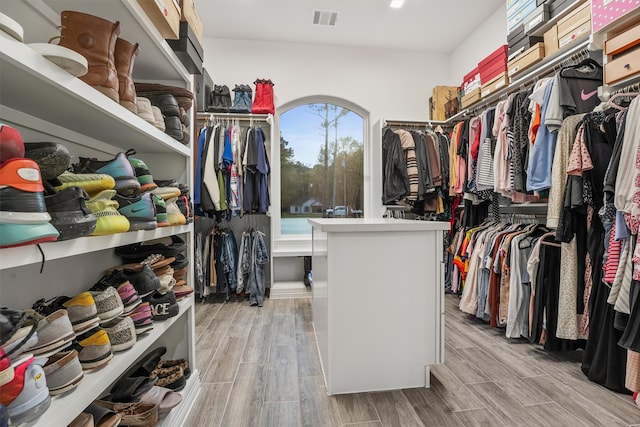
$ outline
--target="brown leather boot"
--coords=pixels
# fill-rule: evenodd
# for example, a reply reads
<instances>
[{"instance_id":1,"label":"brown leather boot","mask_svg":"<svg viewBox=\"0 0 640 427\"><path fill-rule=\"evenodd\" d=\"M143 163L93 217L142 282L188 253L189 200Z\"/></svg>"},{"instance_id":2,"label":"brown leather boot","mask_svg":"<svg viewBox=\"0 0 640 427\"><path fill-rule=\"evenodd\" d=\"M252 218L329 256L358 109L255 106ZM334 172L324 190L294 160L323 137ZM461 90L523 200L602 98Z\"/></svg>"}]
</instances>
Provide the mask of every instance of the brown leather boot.
<instances>
[{"instance_id":1,"label":"brown leather boot","mask_svg":"<svg viewBox=\"0 0 640 427\"><path fill-rule=\"evenodd\" d=\"M61 28L60 45L75 51L84 56L88 62L88 72L79 79L92 86L110 98L118 102L119 98L118 90L119 86L117 73L114 62L114 52L116 40L120 32L120 23L110 21L88 14L72 11L62 11L61 16Z\"/></svg>"},{"instance_id":2,"label":"brown leather boot","mask_svg":"<svg viewBox=\"0 0 640 427\"><path fill-rule=\"evenodd\" d=\"M119 103L126 108L137 114L136 99L136 91L132 76L134 61L139 52L139 45L131 43L121 38L117 38L114 53L115 65L119 83Z\"/></svg>"}]
</instances>

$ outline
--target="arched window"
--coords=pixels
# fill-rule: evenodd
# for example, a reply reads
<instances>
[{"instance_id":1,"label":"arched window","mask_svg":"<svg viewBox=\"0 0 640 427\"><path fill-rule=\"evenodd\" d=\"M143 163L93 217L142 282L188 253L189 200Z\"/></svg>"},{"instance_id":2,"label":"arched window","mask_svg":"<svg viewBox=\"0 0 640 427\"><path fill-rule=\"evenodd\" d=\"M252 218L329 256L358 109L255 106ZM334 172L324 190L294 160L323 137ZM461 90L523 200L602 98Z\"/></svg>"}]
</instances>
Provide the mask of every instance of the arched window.
<instances>
[{"instance_id":1,"label":"arched window","mask_svg":"<svg viewBox=\"0 0 640 427\"><path fill-rule=\"evenodd\" d=\"M280 109L279 123L280 135L280 233L283 238L298 235L310 235L311 229L306 218L317 217L333 218L360 217L364 215L364 144L368 114L358 107L341 99L321 97L314 97L296 101Z\"/></svg>"}]
</instances>

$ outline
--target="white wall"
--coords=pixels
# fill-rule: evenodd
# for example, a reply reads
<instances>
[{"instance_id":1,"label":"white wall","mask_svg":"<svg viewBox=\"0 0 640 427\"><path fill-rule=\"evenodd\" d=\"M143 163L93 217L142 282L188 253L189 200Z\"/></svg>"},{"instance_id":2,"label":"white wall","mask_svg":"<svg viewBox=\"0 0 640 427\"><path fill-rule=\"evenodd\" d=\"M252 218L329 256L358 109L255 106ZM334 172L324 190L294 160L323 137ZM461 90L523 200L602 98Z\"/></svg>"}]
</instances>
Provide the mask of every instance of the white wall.
<instances>
[{"instance_id":1,"label":"white wall","mask_svg":"<svg viewBox=\"0 0 640 427\"><path fill-rule=\"evenodd\" d=\"M427 54L420 52L340 47L335 46L204 38L204 64L215 84L226 84L232 89L234 84L247 83L251 85L256 78L270 78L275 84L274 91L276 108L298 98L314 95L326 95L347 99L370 112L370 124L382 118L402 120L428 120L428 100L432 87L447 79L449 75L449 56L445 54Z\"/></svg>"},{"instance_id":2,"label":"white wall","mask_svg":"<svg viewBox=\"0 0 640 427\"><path fill-rule=\"evenodd\" d=\"M506 6L502 5L479 27L452 52L451 57L451 80L447 83L458 86L462 83L464 75L473 69L481 60L494 51L500 46L507 43L507 29Z\"/></svg>"}]
</instances>

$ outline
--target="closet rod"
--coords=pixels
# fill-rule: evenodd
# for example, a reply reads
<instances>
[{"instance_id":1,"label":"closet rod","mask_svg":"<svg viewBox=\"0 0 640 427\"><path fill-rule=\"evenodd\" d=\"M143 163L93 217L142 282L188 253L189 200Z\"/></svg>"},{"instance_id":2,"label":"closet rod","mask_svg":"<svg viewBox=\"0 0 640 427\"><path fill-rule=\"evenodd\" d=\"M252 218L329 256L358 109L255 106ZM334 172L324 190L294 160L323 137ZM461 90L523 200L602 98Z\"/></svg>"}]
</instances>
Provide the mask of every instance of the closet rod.
<instances>
[{"instance_id":1,"label":"closet rod","mask_svg":"<svg viewBox=\"0 0 640 427\"><path fill-rule=\"evenodd\" d=\"M222 119L231 119L246 120L267 121L271 114L254 114L232 113L224 113L202 112L197 112L197 119L203 119L211 117Z\"/></svg>"},{"instance_id":2,"label":"closet rod","mask_svg":"<svg viewBox=\"0 0 640 427\"><path fill-rule=\"evenodd\" d=\"M447 123L443 121L430 121L420 122L415 121L413 122L409 121L387 120L383 121L383 127L389 126L394 127L418 127L425 128L431 126L435 126L439 125L443 126Z\"/></svg>"}]
</instances>

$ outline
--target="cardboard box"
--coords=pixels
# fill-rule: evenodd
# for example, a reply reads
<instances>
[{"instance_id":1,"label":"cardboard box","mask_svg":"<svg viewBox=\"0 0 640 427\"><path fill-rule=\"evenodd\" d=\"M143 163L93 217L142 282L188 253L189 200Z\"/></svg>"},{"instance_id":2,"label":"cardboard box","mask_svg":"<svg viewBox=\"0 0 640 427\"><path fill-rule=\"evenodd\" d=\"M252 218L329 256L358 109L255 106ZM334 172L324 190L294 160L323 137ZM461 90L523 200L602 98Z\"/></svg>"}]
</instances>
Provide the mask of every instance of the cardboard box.
<instances>
[{"instance_id":1,"label":"cardboard box","mask_svg":"<svg viewBox=\"0 0 640 427\"><path fill-rule=\"evenodd\" d=\"M203 50L191 28L187 22L180 22L180 38L177 40L167 40L168 43L187 70L192 74L198 74L202 73L203 63Z\"/></svg>"},{"instance_id":2,"label":"cardboard box","mask_svg":"<svg viewBox=\"0 0 640 427\"><path fill-rule=\"evenodd\" d=\"M472 90L465 94L462 98L461 102L462 108L466 108L471 105L472 105L477 102L481 99L481 88L479 87L477 88Z\"/></svg>"},{"instance_id":3,"label":"cardboard box","mask_svg":"<svg viewBox=\"0 0 640 427\"><path fill-rule=\"evenodd\" d=\"M431 120L435 120L442 121L446 120L446 107L447 102L453 99L457 99L458 88L455 86L435 86L432 91L432 95L429 100L430 104L430 116Z\"/></svg>"},{"instance_id":4,"label":"cardboard box","mask_svg":"<svg viewBox=\"0 0 640 427\"><path fill-rule=\"evenodd\" d=\"M479 89L481 85L479 68L476 67L464 76L462 85L463 91L463 95L466 94L475 89Z\"/></svg>"},{"instance_id":5,"label":"cardboard box","mask_svg":"<svg viewBox=\"0 0 640 427\"><path fill-rule=\"evenodd\" d=\"M623 79L640 73L640 53L636 49L632 49L628 52L620 55L614 59L607 62L604 66L604 78L605 84L609 85Z\"/></svg>"},{"instance_id":6,"label":"cardboard box","mask_svg":"<svg viewBox=\"0 0 640 427\"><path fill-rule=\"evenodd\" d=\"M181 14L179 6L172 0L138 0L138 2L164 39L178 39L180 35L180 24Z\"/></svg>"},{"instance_id":7,"label":"cardboard box","mask_svg":"<svg viewBox=\"0 0 640 427\"><path fill-rule=\"evenodd\" d=\"M561 49L576 40L581 39L585 36L589 35L591 31L591 21L589 20L573 30L563 36L559 35L558 42L559 48Z\"/></svg>"},{"instance_id":8,"label":"cardboard box","mask_svg":"<svg viewBox=\"0 0 640 427\"><path fill-rule=\"evenodd\" d=\"M506 72L507 68L507 53L508 47L507 45L503 45L479 62L478 66L480 73L481 86L485 84L500 74Z\"/></svg>"},{"instance_id":9,"label":"cardboard box","mask_svg":"<svg viewBox=\"0 0 640 427\"><path fill-rule=\"evenodd\" d=\"M525 70L531 66L535 64L544 58L544 43L540 42L530 48L522 54L509 61L508 66L508 74L510 78Z\"/></svg>"},{"instance_id":10,"label":"cardboard box","mask_svg":"<svg viewBox=\"0 0 640 427\"><path fill-rule=\"evenodd\" d=\"M561 39L565 36L584 24L586 22L590 22L591 18L591 9L590 11L591 2L587 1L579 6L557 22L559 39Z\"/></svg>"},{"instance_id":11,"label":"cardboard box","mask_svg":"<svg viewBox=\"0 0 640 427\"><path fill-rule=\"evenodd\" d=\"M550 20L555 18L566 11L570 7L580 7L577 5L575 5L575 0L554 0L549 3L550 11Z\"/></svg>"},{"instance_id":12,"label":"cardboard box","mask_svg":"<svg viewBox=\"0 0 640 427\"><path fill-rule=\"evenodd\" d=\"M524 19L530 14L535 11L536 7L536 0L524 0L511 10L507 10L507 31L510 31L519 25L523 23Z\"/></svg>"},{"instance_id":13,"label":"cardboard box","mask_svg":"<svg viewBox=\"0 0 640 427\"><path fill-rule=\"evenodd\" d=\"M509 83L509 78L507 72L505 71L494 78L482 86L481 91L481 97L484 98L496 91L508 85Z\"/></svg>"},{"instance_id":14,"label":"cardboard box","mask_svg":"<svg viewBox=\"0 0 640 427\"><path fill-rule=\"evenodd\" d=\"M549 5L543 4L537 7L524 21L524 32L527 34L532 34L545 24L549 20L550 16L549 9Z\"/></svg>"},{"instance_id":15,"label":"cardboard box","mask_svg":"<svg viewBox=\"0 0 640 427\"><path fill-rule=\"evenodd\" d=\"M615 55L631 48L639 44L640 44L640 23L630 27L618 34L612 37L608 37L604 44L604 53L608 55Z\"/></svg>"},{"instance_id":16,"label":"cardboard box","mask_svg":"<svg viewBox=\"0 0 640 427\"><path fill-rule=\"evenodd\" d=\"M557 29L557 25L555 25L544 33L544 42L545 56L550 56L559 50L559 45Z\"/></svg>"},{"instance_id":17,"label":"cardboard box","mask_svg":"<svg viewBox=\"0 0 640 427\"><path fill-rule=\"evenodd\" d=\"M181 21L188 22L191 28L199 43L202 44L203 38L203 26L201 18L200 18L193 0L180 0L181 6Z\"/></svg>"},{"instance_id":18,"label":"cardboard box","mask_svg":"<svg viewBox=\"0 0 640 427\"><path fill-rule=\"evenodd\" d=\"M525 51L538 43L543 42L544 38L542 37L525 35L524 37L509 45L508 52L508 60L519 54Z\"/></svg>"}]
</instances>

